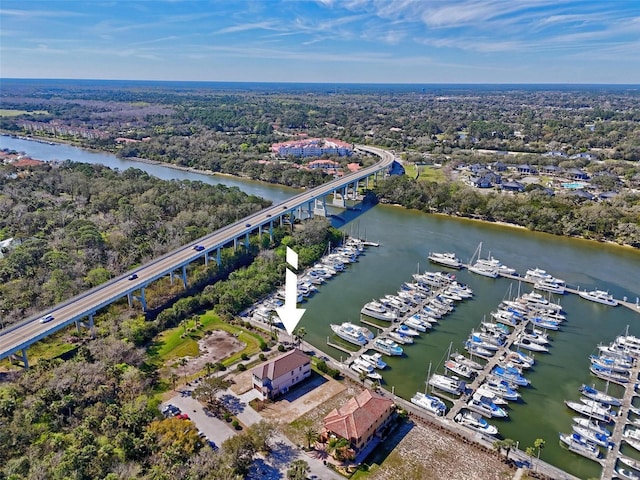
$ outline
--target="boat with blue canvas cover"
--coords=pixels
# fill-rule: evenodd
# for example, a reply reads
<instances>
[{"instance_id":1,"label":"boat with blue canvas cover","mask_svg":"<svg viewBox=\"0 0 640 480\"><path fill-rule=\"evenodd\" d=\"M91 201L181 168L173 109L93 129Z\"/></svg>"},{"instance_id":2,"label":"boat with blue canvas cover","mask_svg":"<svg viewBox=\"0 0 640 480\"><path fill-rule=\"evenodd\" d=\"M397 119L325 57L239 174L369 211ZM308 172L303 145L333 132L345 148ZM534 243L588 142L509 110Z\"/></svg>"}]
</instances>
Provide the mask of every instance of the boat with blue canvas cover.
<instances>
[{"instance_id":1,"label":"boat with blue canvas cover","mask_svg":"<svg viewBox=\"0 0 640 480\"><path fill-rule=\"evenodd\" d=\"M530 382L514 367L504 367L497 365L492 369L491 374L492 374L498 377L521 386L528 386Z\"/></svg>"},{"instance_id":2,"label":"boat with blue canvas cover","mask_svg":"<svg viewBox=\"0 0 640 480\"><path fill-rule=\"evenodd\" d=\"M574 432L570 434L559 433L560 441L568 447L570 451L574 452L585 457L599 462L601 457L601 453L597 446L590 442L589 442L580 435Z\"/></svg>"},{"instance_id":3,"label":"boat with blue canvas cover","mask_svg":"<svg viewBox=\"0 0 640 480\"><path fill-rule=\"evenodd\" d=\"M608 437L612 436L612 432L597 421L587 417L573 417L573 423L582 427L590 429L595 431Z\"/></svg>"},{"instance_id":4,"label":"boat with blue canvas cover","mask_svg":"<svg viewBox=\"0 0 640 480\"><path fill-rule=\"evenodd\" d=\"M479 413L464 409L463 409L454 417L454 421L459 424L489 436L494 436L498 434L498 428L488 423Z\"/></svg>"},{"instance_id":5,"label":"boat with blue canvas cover","mask_svg":"<svg viewBox=\"0 0 640 480\"><path fill-rule=\"evenodd\" d=\"M622 400L618 398L611 396L606 393L596 389L592 386L584 384L578 390L585 396L605 405L618 406L622 405Z\"/></svg>"},{"instance_id":6,"label":"boat with blue canvas cover","mask_svg":"<svg viewBox=\"0 0 640 480\"><path fill-rule=\"evenodd\" d=\"M607 448L611 443L608 436L575 424L571 426L573 431L574 432L582 436L586 441L591 442L602 447Z\"/></svg>"},{"instance_id":7,"label":"boat with blue canvas cover","mask_svg":"<svg viewBox=\"0 0 640 480\"><path fill-rule=\"evenodd\" d=\"M477 391L468 402L466 407L488 418L504 418L508 417L507 411L495 404L494 397L487 396L486 394L479 394Z\"/></svg>"}]
</instances>

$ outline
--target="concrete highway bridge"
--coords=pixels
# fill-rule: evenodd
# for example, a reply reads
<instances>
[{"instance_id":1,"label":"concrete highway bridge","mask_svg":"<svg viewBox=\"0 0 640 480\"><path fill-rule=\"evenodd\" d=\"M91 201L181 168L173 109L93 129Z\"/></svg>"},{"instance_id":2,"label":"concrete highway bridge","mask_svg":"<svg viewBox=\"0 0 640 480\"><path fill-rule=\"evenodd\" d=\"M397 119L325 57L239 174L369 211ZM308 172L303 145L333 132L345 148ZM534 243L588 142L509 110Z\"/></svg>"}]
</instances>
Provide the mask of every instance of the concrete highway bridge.
<instances>
[{"instance_id":1,"label":"concrete highway bridge","mask_svg":"<svg viewBox=\"0 0 640 480\"><path fill-rule=\"evenodd\" d=\"M27 349L32 344L72 324L78 328L85 327L93 331L93 319L96 312L126 296L131 306L137 300L146 311L145 287L162 277L180 275L186 289L187 283L187 265L204 258L205 265L212 260L220 264L222 248L232 245L236 248L240 244L248 245L250 233L272 233L274 225L282 225L285 217L292 222L295 218L309 218L315 215L326 216L327 197L332 205L345 208L347 199L355 199L361 184L368 188L370 179L374 181L391 167L395 157L391 152L373 147L357 145L355 150L377 155L381 158L376 164L292 197L285 201L262 210L181 247L101 285L76 296L36 316L31 317L0 331L0 359L15 357L28 367Z\"/></svg>"}]
</instances>

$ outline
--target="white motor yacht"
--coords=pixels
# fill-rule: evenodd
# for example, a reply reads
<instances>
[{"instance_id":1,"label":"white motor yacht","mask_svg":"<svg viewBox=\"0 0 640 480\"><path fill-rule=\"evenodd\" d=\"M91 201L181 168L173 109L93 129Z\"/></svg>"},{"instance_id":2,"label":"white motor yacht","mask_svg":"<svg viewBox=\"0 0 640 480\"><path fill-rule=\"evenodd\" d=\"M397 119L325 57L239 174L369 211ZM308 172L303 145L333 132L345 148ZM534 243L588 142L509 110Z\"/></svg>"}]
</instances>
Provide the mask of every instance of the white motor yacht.
<instances>
[{"instance_id":1,"label":"white motor yacht","mask_svg":"<svg viewBox=\"0 0 640 480\"><path fill-rule=\"evenodd\" d=\"M460 424L472 429L490 436L498 435L498 428L488 423L479 413L471 411L465 409L461 411L454 417L454 421Z\"/></svg>"},{"instance_id":2,"label":"white motor yacht","mask_svg":"<svg viewBox=\"0 0 640 480\"><path fill-rule=\"evenodd\" d=\"M441 253L433 252L428 254L428 259L432 262L444 266L451 268L458 269L462 268L462 262L456 257L454 253L448 252Z\"/></svg>"},{"instance_id":3,"label":"white motor yacht","mask_svg":"<svg viewBox=\"0 0 640 480\"><path fill-rule=\"evenodd\" d=\"M579 291L578 295L583 298L595 302L611 306L618 306L618 301L614 299L612 295L605 291L595 289L597 290L585 291Z\"/></svg>"},{"instance_id":4,"label":"white motor yacht","mask_svg":"<svg viewBox=\"0 0 640 480\"><path fill-rule=\"evenodd\" d=\"M416 405L438 416L443 416L446 412L447 408L444 402L434 396L425 394L420 392L416 392L416 393L411 399L411 403Z\"/></svg>"},{"instance_id":5,"label":"white motor yacht","mask_svg":"<svg viewBox=\"0 0 640 480\"><path fill-rule=\"evenodd\" d=\"M371 301L364 305L360 312L363 314L380 320L392 322L397 320L398 316L395 312L392 311L379 302L375 301Z\"/></svg>"}]
</instances>

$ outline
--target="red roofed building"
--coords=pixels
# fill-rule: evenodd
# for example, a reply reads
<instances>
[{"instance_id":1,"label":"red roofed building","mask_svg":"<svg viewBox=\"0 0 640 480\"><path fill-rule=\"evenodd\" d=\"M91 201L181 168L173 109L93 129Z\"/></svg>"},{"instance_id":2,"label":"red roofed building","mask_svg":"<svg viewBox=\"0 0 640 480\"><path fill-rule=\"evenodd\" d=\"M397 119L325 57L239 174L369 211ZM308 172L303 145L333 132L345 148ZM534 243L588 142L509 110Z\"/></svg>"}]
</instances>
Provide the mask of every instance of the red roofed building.
<instances>
[{"instance_id":1,"label":"red roofed building","mask_svg":"<svg viewBox=\"0 0 640 480\"><path fill-rule=\"evenodd\" d=\"M322 436L327 439L333 436L348 440L356 453L363 450L375 438L382 438L387 432L390 423L395 416L395 405L393 401L369 390L365 390L359 395L351 399L343 406L330 412L323 420L324 428Z\"/></svg>"},{"instance_id":2,"label":"red roofed building","mask_svg":"<svg viewBox=\"0 0 640 480\"><path fill-rule=\"evenodd\" d=\"M272 399L281 394L285 393L294 385L309 377L311 373L311 362L310 357L297 348L285 354L280 356L269 362L254 368L251 371L253 378L253 388L259 392L262 400L268 399Z\"/></svg>"}]
</instances>

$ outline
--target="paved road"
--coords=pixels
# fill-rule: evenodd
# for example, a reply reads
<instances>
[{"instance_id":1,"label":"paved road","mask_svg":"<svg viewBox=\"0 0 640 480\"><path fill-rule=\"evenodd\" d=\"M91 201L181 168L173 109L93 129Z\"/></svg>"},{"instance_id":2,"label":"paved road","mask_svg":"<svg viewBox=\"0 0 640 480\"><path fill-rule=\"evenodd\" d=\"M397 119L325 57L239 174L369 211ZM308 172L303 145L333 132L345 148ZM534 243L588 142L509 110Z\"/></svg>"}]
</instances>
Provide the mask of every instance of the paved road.
<instances>
[{"instance_id":1,"label":"paved road","mask_svg":"<svg viewBox=\"0 0 640 480\"><path fill-rule=\"evenodd\" d=\"M138 279L128 280L130 272L58 305L46 313L51 313L55 319L47 323L40 323L39 319L42 314L0 331L0 359L27 347L32 343L51 334L76 320L87 316L142 287L195 260L238 238L277 218L287 211L292 211L296 205L304 205L321 195L330 193L347 182L353 182L357 179L366 177L390 165L395 157L388 151L372 147L358 146L358 148L380 156L381 160L376 165L333 181L295 196L286 201L268 208L221 229L150 262L135 270ZM197 251L193 248L197 244L205 247L204 251Z\"/></svg>"},{"instance_id":2,"label":"paved road","mask_svg":"<svg viewBox=\"0 0 640 480\"><path fill-rule=\"evenodd\" d=\"M307 477L330 480L341 480L340 476L325 466L322 461L308 455L282 435L277 434L272 441L272 452L265 458L260 457L256 458L246 479L255 480L280 480L286 477L286 471L294 460L301 459L307 462L311 470ZM237 433L229 423L212 416L208 416L204 411L202 405L191 397L191 387L187 387L162 405L170 403L180 408L183 413L187 413L198 429L218 446L222 445L224 441ZM228 407L243 424L248 426L258 422L262 419L261 415L250 407L247 400L251 397L251 391L240 396L236 395L230 390L226 390L218 395Z\"/></svg>"}]
</instances>

